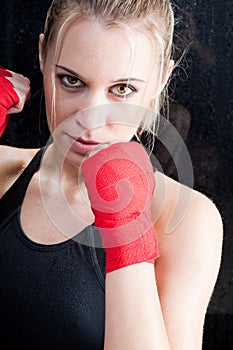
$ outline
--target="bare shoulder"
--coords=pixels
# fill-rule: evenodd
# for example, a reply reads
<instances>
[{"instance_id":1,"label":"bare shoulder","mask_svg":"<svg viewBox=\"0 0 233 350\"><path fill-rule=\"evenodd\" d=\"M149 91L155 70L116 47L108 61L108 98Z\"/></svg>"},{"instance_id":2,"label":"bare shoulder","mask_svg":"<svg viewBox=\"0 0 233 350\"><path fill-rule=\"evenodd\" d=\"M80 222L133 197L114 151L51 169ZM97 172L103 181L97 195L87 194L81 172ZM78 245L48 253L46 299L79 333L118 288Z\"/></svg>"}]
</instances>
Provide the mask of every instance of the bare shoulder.
<instances>
[{"instance_id":1,"label":"bare shoulder","mask_svg":"<svg viewBox=\"0 0 233 350\"><path fill-rule=\"evenodd\" d=\"M156 192L154 197L153 208L154 221L157 228L159 237L162 245L164 240L172 241L174 236L175 237L181 236L183 240L187 235L189 240L199 240L203 241L207 239L218 244L220 249L223 237L223 225L221 215L216 205L212 200L202 193L178 182L159 172L156 172ZM193 231L193 235L189 233Z\"/></svg>"},{"instance_id":2,"label":"bare shoulder","mask_svg":"<svg viewBox=\"0 0 233 350\"><path fill-rule=\"evenodd\" d=\"M160 257L156 260L155 271L158 290L166 326L175 348L201 349L204 319L207 308L215 286L221 264L223 235L223 225L221 216L217 207L210 198L199 192L177 182L161 173L156 173L157 187L153 204L153 213L156 231L158 236Z\"/></svg>"},{"instance_id":3,"label":"bare shoulder","mask_svg":"<svg viewBox=\"0 0 233 350\"><path fill-rule=\"evenodd\" d=\"M0 198L4 194L22 172L36 153L38 149L31 149L21 148L9 146L1 145L0 148L0 180L1 178L0 185Z\"/></svg>"}]
</instances>

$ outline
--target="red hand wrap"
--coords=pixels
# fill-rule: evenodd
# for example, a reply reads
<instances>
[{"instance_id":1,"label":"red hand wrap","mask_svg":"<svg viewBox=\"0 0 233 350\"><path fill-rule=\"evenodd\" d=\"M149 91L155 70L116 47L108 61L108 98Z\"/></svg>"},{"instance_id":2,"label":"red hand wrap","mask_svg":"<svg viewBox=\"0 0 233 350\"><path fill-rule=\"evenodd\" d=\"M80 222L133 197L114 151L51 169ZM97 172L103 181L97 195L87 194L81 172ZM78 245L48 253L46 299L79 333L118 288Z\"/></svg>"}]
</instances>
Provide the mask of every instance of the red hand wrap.
<instances>
[{"instance_id":1,"label":"red hand wrap","mask_svg":"<svg viewBox=\"0 0 233 350\"><path fill-rule=\"evenodd\" d=\"M95 216L95 224L99 229L102 239L102 243L106 253L106 272L110 272L129 265L146 261L154 264L155 258L159 256L157 244L157 239L151 218L150 209L155 186L155 179L151 163L147 154L143 147L135 142L121 142L110 145L108 148L101 150L83 162L82 166L82 170L93 212Z\"/></svg>"},{"instance_id":2,"label":"red hand wrap","mask_svg":"<svg viewBox=\"0 0 233 350\"><path fill-rule=\"evenodd\" d=\"M13 85L6 77L6 76L11 77L12 75L10 72L3 68L0 68L0 135L1 137L9 121L9 115L7 115L7 113L8 109L19 102L19 98L13 87Z\"/></svg>"}]
</instances>

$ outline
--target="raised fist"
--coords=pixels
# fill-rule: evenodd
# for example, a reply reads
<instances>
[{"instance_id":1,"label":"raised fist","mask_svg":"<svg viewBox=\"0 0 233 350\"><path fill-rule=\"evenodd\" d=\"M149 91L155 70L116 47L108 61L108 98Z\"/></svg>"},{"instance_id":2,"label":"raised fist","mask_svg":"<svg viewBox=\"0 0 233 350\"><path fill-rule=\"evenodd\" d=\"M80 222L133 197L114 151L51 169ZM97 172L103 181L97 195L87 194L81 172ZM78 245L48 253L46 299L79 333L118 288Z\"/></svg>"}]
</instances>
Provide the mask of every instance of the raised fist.
<instances>
[{"instance_id":1,"label":"raised fist","mask_svg":"<svg viewBox=\"0 0 233 350\"><path fill-rule=\"evenodd\" d=\"M146 152L142 146L135 142L119 142L111 145L95 154L83 162L82 166L82 170L90 201L92 210L95 216L95 224L98 228L101 234L103 247L106 252L106 272L110 272L117 269L141 262L149 262L153 263L158 254L156 234L152 223L150 209L155 187L155 178L150 160Z\"/></svg>"},{"instance_id":2,"label":"raised fist","mask_svg":"<svg viewBox=\"0 0 233 350\"><path fill-rule=\"evenodd\" d=\"M29 79L20 74L7 70L4 68L0 67L0 136L2 135L8 123L9 119L9 115L21 112L27 99L30 97L30 83Z\"/></svg>"}]
</instances>

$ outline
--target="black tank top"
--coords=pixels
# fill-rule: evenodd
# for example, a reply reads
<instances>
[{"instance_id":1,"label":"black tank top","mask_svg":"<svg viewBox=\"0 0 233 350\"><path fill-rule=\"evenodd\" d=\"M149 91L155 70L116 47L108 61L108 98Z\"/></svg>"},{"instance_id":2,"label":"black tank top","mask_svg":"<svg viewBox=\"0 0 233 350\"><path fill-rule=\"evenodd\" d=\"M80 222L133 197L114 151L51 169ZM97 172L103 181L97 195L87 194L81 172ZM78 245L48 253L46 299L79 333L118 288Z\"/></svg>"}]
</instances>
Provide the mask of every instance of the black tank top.
<instances>
[{"instance_id":1,"label":"black tank top","mask_svg":"<svg viewBox=\"0 0 233 350\"><path fill-rule=\"evenodd\" d=\"M36 154L22 174L0 200L0 333L1 345L6 340L7 347L16 346L31 350L84 349L102 350L104 346L105 300L105 251L101 248L94 248L94 240L99 238L97 229L92 225L85 228L79 235L84 235L86 244L81 244L71 238L65 242L51 245L45 245L33 242L23 232L20 222L20 212L23 199L29 183L34 173L38 170L43 152L42 148Z\"/></svg>"}]
</instances>

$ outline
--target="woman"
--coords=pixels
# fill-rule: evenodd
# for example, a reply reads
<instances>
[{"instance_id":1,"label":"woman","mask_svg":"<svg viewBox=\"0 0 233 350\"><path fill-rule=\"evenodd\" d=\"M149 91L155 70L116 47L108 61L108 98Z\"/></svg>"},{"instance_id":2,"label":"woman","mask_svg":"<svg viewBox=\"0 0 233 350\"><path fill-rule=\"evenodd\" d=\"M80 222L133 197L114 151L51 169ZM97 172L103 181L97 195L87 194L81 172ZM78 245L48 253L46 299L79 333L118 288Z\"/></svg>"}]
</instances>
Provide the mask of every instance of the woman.
<instances>
[{"instance_id":1,"label":"woman","mask_svg":"<svg viewBox=\"0 0 233 350\"><path fill-rule=\"evenodd\" d=\"M220 265L222 242L222 222L216 206L202 194L180 184L158 171L153 172L149 158L141 145L130 141L144 131L153 130L156 116L161 108L162 97L174 66L171 55L174 20L170 1L108 1L54 0L48 12L44 33L39 36L39 58L44 84L47 118L52 137L42 150L1 146L1 227L0 246L1 270L0 275L1 297L1 337L11 343L34 349L56 348L105 349L201 349L205 314L214 288ZM1 69L1 131L5 128L10 114L21 111L30 92L28 79L16 73ZM176 226L171 219L180 192L188 195L179 197L182 219Z\"/></svg>"}]
</instances>

